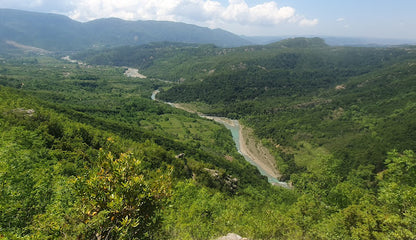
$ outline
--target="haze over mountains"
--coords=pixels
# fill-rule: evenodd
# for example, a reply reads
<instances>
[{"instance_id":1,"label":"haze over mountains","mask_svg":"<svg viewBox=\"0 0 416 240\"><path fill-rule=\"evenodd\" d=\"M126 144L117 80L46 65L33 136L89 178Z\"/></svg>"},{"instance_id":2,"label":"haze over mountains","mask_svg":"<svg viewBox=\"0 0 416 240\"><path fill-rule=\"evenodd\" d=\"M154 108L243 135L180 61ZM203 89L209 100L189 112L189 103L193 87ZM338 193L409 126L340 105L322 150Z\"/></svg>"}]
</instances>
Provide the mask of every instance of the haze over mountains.
<instances>
[{"instance_id":1,"label":"haze over mountains","mask_svg":"<svg viewBox=\"0 0 416 240\"><path fill-rule=\"evenodd\" d=\"M277 41L292 36L280 37L276 36L268 37L249 37L239 36L230 32L219 29L212 29L184 23L161 21L127 21L115 18L100 19L84 23L73 20L66 16L55 14L30 12L18 10L6 9L0 9L0 45L3 52L7 49L16 47L16 44L10 46L10 43L15 43L43 49L50 51L78 51L92 48L113 47L128 45L140 45L152 42L178 42L204 44L213 44L220 47L232 47L257 44L265 44ZM376 39L368 39L333 37L323 37L329 45L352 45L356 46L377 45L397 45L401 44L412 43L412 41L406 40Z\"/></svg>"},{"instance_id":2,"label":"haze over mountains","mask_svg":"<svg viewBox=\"0 0 416 240\"><path fill-rule=\"evenodd\" d=\"M37 47L52 51L58 50L65 51L80 50L95 47L111 47L125 45L138 45L153 42L160 42L164 41L194 43L211 43L223 47L230 47L251 44L251 42L229 32L219 29L210 29L188 24L172 22L146 21L129 21L113 18L96 20L84 23L78 22L62 15L29 12L17 10L4 9L0 9L0 39L3 45L5 41L14 41L21 44Z\"/></svg>"}]
</instances>

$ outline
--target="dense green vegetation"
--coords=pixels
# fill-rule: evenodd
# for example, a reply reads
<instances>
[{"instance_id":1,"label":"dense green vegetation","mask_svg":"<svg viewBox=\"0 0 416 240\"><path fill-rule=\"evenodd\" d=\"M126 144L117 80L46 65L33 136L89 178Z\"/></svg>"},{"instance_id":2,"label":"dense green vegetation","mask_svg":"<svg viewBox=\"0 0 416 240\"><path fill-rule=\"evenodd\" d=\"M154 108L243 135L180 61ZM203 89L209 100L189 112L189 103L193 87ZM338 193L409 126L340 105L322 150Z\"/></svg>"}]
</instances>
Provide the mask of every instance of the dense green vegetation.
<instances>
[{"instance_id":1,"label":"dense green vegetation","mask_svg":"<svg viewBox=\"0 0 416 240\"><path fill-rule=\"evenodd\" d=\"M157 78L168 79L178 84L167 91L163 91L157 96L171 102L193 102L197 105L206 104L200 110L212 115L218 115L241 119L244 123L254 128L256 135L270 146L274 150L279 167L285 179L289 179L292 173L303 171L314 164L313 157L319 155L333 155L345 164L343 178L352 170L361 165L374 165L376 172L383 170L387 152L393 149L401 150L414 149L413 103L416 99L414 82L416 51L415 47L373 48L329 47L319 38L310 39L300 38L286 40L268 45L225 49L208 46L183 45L166 43L114 49L76 56L92 63L137 66L146 74ZM401 125L395 124L400 119Z\"/></svg>"},{"instance_id":2,"label":"dense green vegetation","mask_svg":"<svg viewBox=\"0 0 416 240\"><path fill-rule=\"evenodd\" d=\"M0 63L0 236L10 239L212 239L233 232L251 239L416 239L416 210L415 97L416 55L413 47L383 48L334 48L326 46L320 39L293 39L265 46L223 49L208 45L203 46L165 43L134 47L126 47L81 55L86 60L108 66L80 65L46 57L4 57ZM154 89L161 89L160 97L174 101L191 102L208 113L237 118L254 129L257 136L272 150L284 178L293 182L293 190L269 185L261 175L236 152L230 133L218 124L149 99ZM123 77L124 68L109 65L139 66L148 79ZM185 157L176 158L182 152Z\"/></svg>"},{"instance_id":3,"label":"dense green vegetation","mask_svg":"<svg viewBox=\"0 0 416 240\"><path fill-rule=\"evenodd\" d=\"M48 58L28 59L7 59L1 66L1 118L2 138L1 143L2 185L1 232L10 238L30 234L39 238L71 236L85 238L104 236L129 238L135 236L141 239L147 236L151 239L160 227L160 211L166 204L165 199L171 195L171 184L190 180L200 188L207 187L226 197L247 185L267 186L265 179L237 153L228 131L216 123L148 99L155 82L123 77L123 69L82 67ZM174 158L178 153L185 153L185 159ZM148 205L138 213L134 208ZM211 171L218 171L218 176L210 175ZM137 199L136 195L144 196Z\"/></svg>"}]
</instances>

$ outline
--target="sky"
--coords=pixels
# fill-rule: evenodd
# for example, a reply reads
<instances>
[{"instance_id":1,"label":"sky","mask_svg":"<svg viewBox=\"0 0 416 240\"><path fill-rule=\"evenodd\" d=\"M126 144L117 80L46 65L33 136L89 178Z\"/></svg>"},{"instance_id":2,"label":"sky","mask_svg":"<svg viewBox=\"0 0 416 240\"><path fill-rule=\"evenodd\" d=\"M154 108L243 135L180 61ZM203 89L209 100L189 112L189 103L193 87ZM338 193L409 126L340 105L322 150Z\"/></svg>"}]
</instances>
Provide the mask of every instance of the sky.
<instances>
[{"instance_id":1,"label":"sky","mask_svg":"<svg viewBox=\"0 0 416 240\"><path fill-rule=\"evenodd\" d=\"M254 36L327 36L408 39L416 40L416 0L273 0L145 0L0 0L0 8L9 8L40 12L56 13L66 15L75 20L83 22L100 18L115 17L127 20L162 20L182 22L213 28L221 28L239 35Z\"/></svg>"}]
</instances>

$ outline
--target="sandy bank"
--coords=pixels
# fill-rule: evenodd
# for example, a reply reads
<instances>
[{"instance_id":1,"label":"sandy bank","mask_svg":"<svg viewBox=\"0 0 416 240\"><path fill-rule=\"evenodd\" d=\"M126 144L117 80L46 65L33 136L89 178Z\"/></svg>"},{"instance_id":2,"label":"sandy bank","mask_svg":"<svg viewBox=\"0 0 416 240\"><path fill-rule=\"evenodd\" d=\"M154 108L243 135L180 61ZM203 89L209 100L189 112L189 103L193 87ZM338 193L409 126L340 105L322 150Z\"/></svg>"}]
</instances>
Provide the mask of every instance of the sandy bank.
<instances>
[{"instance_id":1,"label":"sandy bank","mask_svg":"<svg viewBox=\"0 0 416 240\"><path fill-rule=\"evenodd\" d=\"M209 116L203 115L200 114L200 116L205 118L210 119L222 124L227 124L234 127L237 125L238 125L238 120L234 120L222 117Z\"/></svg>"},{"instance_id":2,"label":"sandy bank","mask_svg":"<svg viewBox=\"0 0 416 240\"><path fill-rule=\"evenodd\" d=\"M174 103L167 103L176 108L184 110L188 112L195 113L202 117L213 120L219 123L224 124L235 127L238 126L239 128L239 138L240 152L244 155L250 158L252 162L253 162L267 175L275 179L279 179L281 176L280 172L277 169L274 157L272 156L267 148L261 144L253 134L253 130L246 127L240 124L238 120L234 120L222 117L208 116L187 107L182 104ZM274 185L279 185L287 187L285 183L279 183Z\"/></svg>"},{"instance_id":3,"label":"sandy bank","mask_svg":"<svg viewBox=\"0 0 416 240\"><path fill-rule=\"evenodd\" d=\"M243 154L249 156L252 160L254 162L265 172L271 177L279 179L281 175L277 169L274 157L270 153L268 149L261 144L261 142L256 141L256 139L253 135L253 131L250 129L240 125L240 149Z\"/></svg>"},{"instance_id":4,"label":"sandy bank","mask_svg":"<svg viewBox=\"0 0 416 240\"><path fill-rule=\"evenodd\" d=\"M256 138L253 134L253 130L239 124L238 120L234 120L222 117L207 116L186 107L181 104L173 103L169 103L175 107L189 112L196 113L202 117L213 120L219 123L226 124L233 126L239 125L239 140L240 150L242 154L247 156L260 168L269 176L278 179L282 176L277 169L274 157L270 153L268 149L261 144Z\"/></svg>"}]
</instances>

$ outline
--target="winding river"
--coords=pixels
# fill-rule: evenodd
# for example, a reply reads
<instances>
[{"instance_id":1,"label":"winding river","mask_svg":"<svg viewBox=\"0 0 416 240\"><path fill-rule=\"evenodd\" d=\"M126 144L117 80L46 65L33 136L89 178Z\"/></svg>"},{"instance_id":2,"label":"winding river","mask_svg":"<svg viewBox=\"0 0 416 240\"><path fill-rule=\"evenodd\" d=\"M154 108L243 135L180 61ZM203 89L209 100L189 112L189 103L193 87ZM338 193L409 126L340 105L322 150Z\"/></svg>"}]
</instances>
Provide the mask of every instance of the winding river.
<instances>
[{"instance_id":1,"label":"winding river","mask_svg":"<svg viewBox=\"0 0 416 240\"><path fill-rule=\"evenodd\" d=\"M287 188L290 188L288 183L279 181L276 177L272 176L268 171L258 164L247 154L242 151L242 145L244 143L241 139L240 134L242 134L242 127L238 120L234 120L222 117L217 117L209 116L202 114L198 113L199 116L205 118L213 120L219 123L224 125L225 127L231 131L232 137L236 145L238 151L245 159L247 161L259 169L260 173L268 178L269 183ZM152 100L156 100L156 96L160 91L156 90L152 93L151 98ZM177 104L166 102L165 103L177 108L179 108Z\"/></svg>"}]
</instances>

